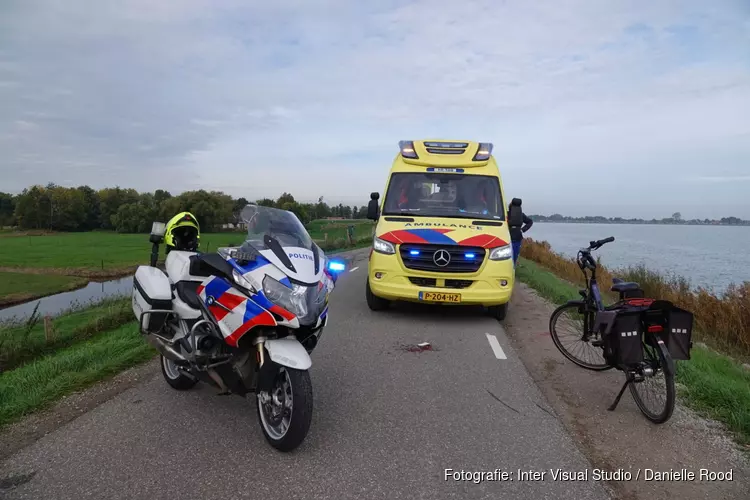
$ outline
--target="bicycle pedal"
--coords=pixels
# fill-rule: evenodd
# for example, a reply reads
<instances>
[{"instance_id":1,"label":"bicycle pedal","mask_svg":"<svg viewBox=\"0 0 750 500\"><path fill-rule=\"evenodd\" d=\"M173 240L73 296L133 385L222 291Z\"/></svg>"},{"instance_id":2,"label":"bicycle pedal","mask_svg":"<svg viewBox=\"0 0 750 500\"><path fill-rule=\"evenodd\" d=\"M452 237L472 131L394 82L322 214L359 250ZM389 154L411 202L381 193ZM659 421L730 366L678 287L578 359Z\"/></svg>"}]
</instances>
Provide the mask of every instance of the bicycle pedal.
<instances>
[{"instance_id":1,"label":"bicycle pedal","mask_svg":"<svg viewBox=\"0 0 750 500\"><path fill-rule=\"evenodd\" d=\"M596 340L591 342L591 345L595 347L603 347L604 344L602 340Z\"/></svg>"}]
</instances>

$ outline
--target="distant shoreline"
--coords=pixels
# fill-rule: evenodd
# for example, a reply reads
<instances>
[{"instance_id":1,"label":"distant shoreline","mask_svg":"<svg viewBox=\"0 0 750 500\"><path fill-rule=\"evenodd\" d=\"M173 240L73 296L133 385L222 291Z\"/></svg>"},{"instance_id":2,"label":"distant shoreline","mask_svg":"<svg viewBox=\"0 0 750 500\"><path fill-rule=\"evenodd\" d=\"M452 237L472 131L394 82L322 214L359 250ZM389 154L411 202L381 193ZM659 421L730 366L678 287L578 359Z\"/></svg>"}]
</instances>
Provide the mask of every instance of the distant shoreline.
<instances>
[{"instance_id":1,"label":"distant shoreline","mask_svg":"<svg viewBox=\"0 0 750 500\"><path fill-rule=\"evenodd\" d=\"M718 226L741 227L750 227L750 221L743 221L740 223L704 222L692 221L679 222L652 221L628 221L590 220L555 220L543 219L533 216L528 216L536 223L565 224L599 224L622 225L660 225L683 226Z\"/></svg>"}]
</instances>

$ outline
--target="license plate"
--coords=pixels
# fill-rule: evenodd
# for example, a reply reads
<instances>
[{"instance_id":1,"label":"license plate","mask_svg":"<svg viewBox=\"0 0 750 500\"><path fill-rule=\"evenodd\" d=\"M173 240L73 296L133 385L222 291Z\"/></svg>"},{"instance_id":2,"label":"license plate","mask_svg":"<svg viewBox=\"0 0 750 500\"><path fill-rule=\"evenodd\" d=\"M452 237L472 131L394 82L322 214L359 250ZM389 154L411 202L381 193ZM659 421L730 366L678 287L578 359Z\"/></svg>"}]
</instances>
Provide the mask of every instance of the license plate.
<instances>
[{"instance_id":1,"label":"license plate","mask_svg":"<svg viewBox=\"0 0 750 500\"><path fill-rule=\"evenodd\" d=\"M419 292L419 300L434 302L444 302L461 303L461 294L450 293L434 292Z\"/></svg>"}]
</instances>

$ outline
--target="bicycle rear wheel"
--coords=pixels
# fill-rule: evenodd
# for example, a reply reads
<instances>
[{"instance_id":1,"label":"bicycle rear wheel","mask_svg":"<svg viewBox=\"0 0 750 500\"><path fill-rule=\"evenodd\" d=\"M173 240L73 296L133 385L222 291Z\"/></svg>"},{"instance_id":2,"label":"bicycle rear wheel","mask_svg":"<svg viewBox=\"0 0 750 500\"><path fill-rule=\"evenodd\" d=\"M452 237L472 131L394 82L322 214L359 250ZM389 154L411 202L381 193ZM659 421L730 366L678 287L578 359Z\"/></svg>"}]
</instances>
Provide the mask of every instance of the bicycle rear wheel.
<instances>
[{"instance_id":1,"label":"bicycle rear wheel","mask_svg":"<svg viewBox=\"0 0 750 500\"><path fill-rule=\"evenodd\" d=\"M555 309L551 316L549 327L552 340L560 352L568 359L580 367L594 371L603 371L613 368L604 358L603 347L592 345L592 341L601 341L601 336L592 334L595 312L591 311L579 312L580 304L565 304ZM588 333L587 340L583 340L584 332Z\"/></svg>"},{"instance_id":2,"label":"bicycle rear wheel","mask_svg":"<svg viewBox=\"0 0 750 500\"><path fill-rule=\"evenodd\" d=\"M674 363L664 343L659 340L655 346L644 343L644 362L655 372L650 376L644 376L642 381L634 381L630 383L630 390L636 404L645 417L654 423L659 424L663 423L671 418L675 406L676 392L674 378ZM653 409L646 405L653 401L657 403ZM659 396L664 396L663 401L660 397L652 399L652 395Z\"/></svg>"}]
</instances>

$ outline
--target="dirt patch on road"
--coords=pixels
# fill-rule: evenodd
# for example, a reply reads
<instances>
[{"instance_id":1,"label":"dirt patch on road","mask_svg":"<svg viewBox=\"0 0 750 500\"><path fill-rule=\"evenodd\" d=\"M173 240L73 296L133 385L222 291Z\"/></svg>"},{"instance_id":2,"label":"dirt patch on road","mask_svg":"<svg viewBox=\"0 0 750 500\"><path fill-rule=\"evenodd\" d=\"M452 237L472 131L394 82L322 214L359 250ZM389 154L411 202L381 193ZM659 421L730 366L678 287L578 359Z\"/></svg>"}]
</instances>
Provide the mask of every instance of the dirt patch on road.
<instances>
[{"instance_id":1,"label":"dirt patch on road","mask_svg":"<svg viewBox=\"0 0 750 500\"><path fill-rule=\"evenodd\" d=\"M646 500L678 498L682 500L711 498L716 499L747 499L747 485L750 478L750 463L723 431L720 424L706 420L678 405L671 420L663 425L652 424L643 417L627 390L614 413L607 411L625 379L620 371L594 372L582 369L570 362L556 349L548 332L549 319L554 307L528 287L518 283L505 324L507 334L530 374L552 406L555 412L595 467L608 472L625 471L632 473L632 480L607 482L615 494L621 500L640 499ZM656 472L695 472L696 480L645 480L646 468ZM700 469L716 472L733 471L733 481L699 481Z\"/></svg>"}]
</instances>

